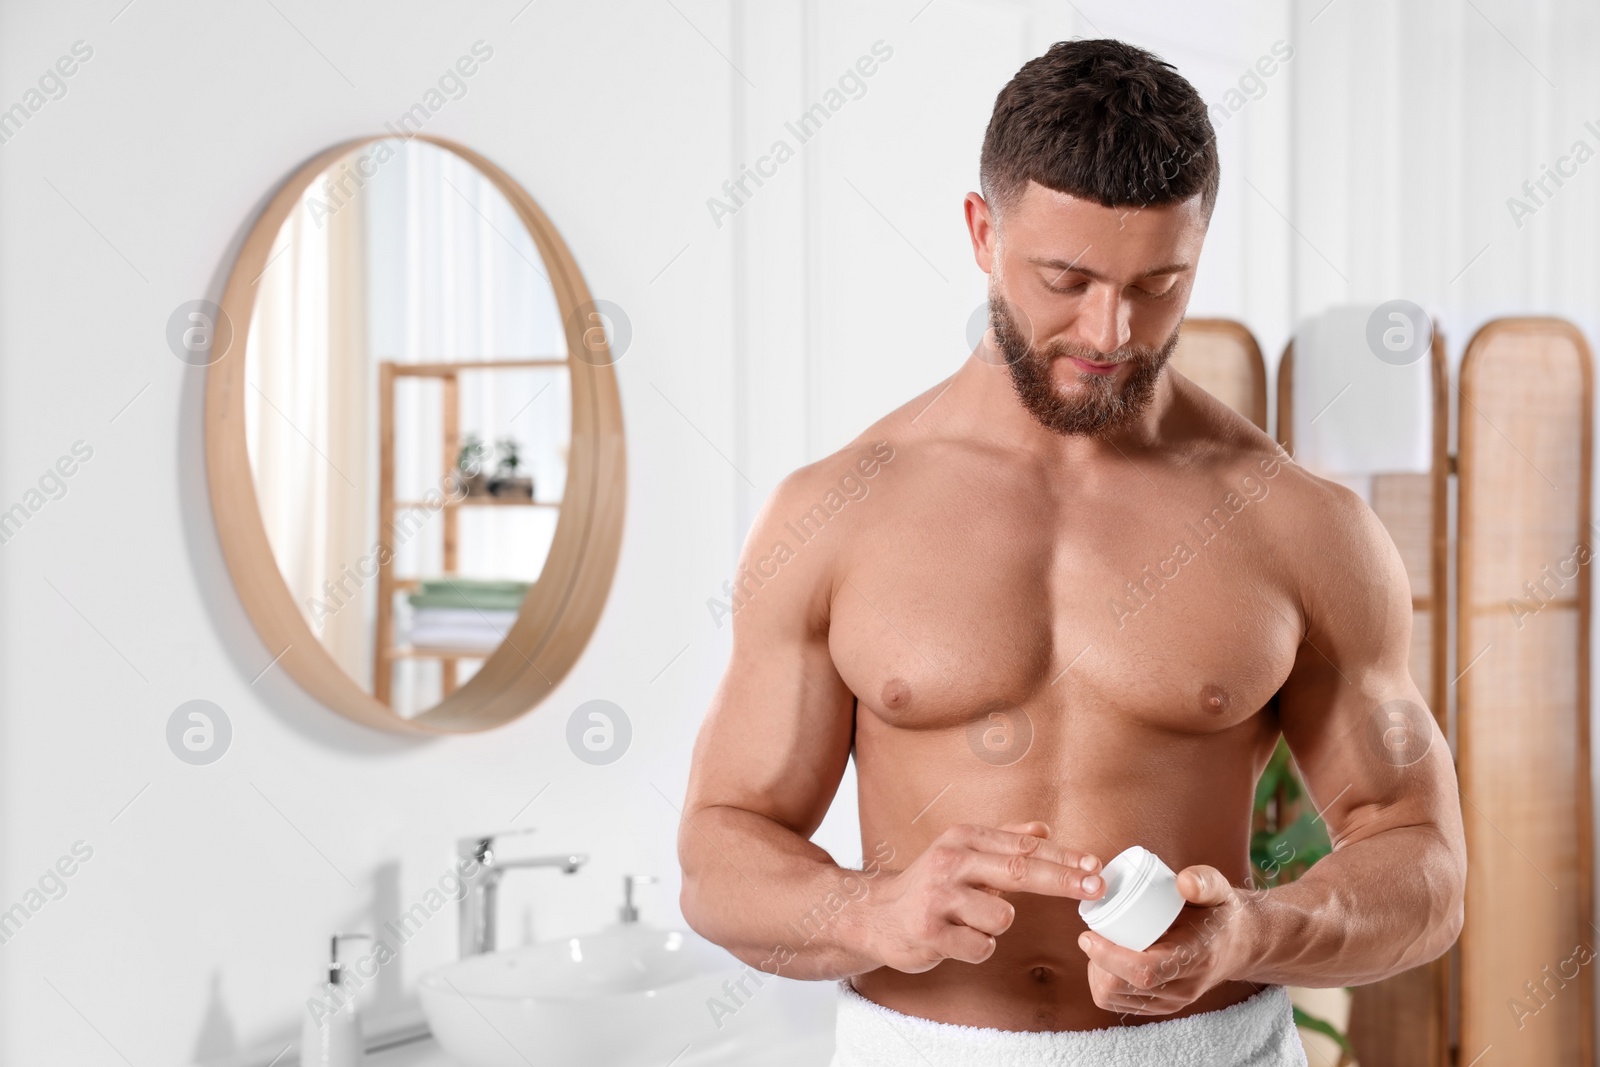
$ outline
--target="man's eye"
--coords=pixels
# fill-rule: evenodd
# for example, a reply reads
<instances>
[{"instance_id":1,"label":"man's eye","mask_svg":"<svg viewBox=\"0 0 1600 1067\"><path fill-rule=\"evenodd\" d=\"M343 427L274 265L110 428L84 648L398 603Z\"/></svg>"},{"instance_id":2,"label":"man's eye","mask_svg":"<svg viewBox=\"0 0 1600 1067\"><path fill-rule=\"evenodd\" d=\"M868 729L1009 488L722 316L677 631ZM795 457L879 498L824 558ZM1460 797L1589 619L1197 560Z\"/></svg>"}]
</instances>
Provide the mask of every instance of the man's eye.
<instances>
[{"instance_id":1,"label":"man's eye","mask_svg":"<svg viewBox=\"0 0 1600 1067\"><path fill-rule=\"evenodd\" d=\"M1045 287L1052 292L1062 294L1071 294L1083 292L1087 287L1087 282L1079 282L1068 286L1057 286L1049 283L1045 283Z\"/></svg>"},{"instance_id":2,"label":"man's eye","mask_svg":"<svg viewBox=\"0 0 1600 1067\"><path fill-rule=\"evenodd\" d=\"M1167 295L1172 292L1176 281L1169 280L1164 283L1157 283L1153 285L1135 287L1143 295L1153 297L1159 297Z\"/></svg>"}]
</instances>

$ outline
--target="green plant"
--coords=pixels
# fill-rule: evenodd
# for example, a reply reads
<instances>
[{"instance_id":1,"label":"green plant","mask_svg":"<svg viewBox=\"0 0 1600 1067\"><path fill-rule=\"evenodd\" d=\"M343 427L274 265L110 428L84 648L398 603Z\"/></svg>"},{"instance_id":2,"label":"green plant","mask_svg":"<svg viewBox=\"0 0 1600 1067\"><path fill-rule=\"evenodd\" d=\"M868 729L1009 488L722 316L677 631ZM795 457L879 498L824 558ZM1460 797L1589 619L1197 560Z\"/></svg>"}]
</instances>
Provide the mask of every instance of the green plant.
<instances>
[{"instance_id":1,"label":"green plant","mask_svg":"<svg viewBox=\"0 0 1600 1067\"><path fill-rule=\"evenodd\" d=\"M1309 806L1295 814L1304 795L1287 743L1281 737L1257 784L1254 802L1256 826L1251 839L1251 861L1259 884L1270 886L1293 881L1333 849L1324 822Z\"/></svg>"},{"instance_id":2,"label":"green plant","mask_svg":"<svg viewBox=\"0 0 1600 1067\"><path fill-rule=\"evenodd\" d=\"M489 452L487 447L477 433L468 433L462 438L457 457L457 468L464 474L470 477L480 472L487 461Z\"/></svg>"},{"instance_id":3,"label":"green plant","mask_svg":"<svg viewBox=\"0 0 1600 1067\"><path fill-rule=\"evenodd\" d=\"M506 436L496 442L496 450L500 457L496 472L499 476L507 478L514 477L521 466L519 445L514 437Z\"/></svg>"},{"instance_id":4,"label":"green plant","mask_svg":"<svg viewBox=\"0 0 1600 1067\"><path fill-rule=\"evenodd\" d=\"M1285 740L1280 736L1274 751L1257 784L1254 800L1254 827L1250 844L1251 861L1256 884L1268 888L1294 881L1333 850L1325 822L1309 803L1301 805L1306 796ZM1353 1055L1353 1050L1346 1036L1330 1023L1295 1006L1293 1012L1295 1025L1324 1035L1337 1042L1347 1055Z\"/></svg>"},{"instance_id":5,"label":"green plant","mask_svg":"<svg viewBox=\"0 0 1600 1067\"><path fill-rule=\"evenodd\" d=\"M1324 1035L1332 1039L1348 1054L1353 1055L1354 1051L1346 1036L1331 1024L1325 1020L1306 1012L1297 1006L1293 1006L1293 1020L1295 1025Z\"/></svg>"}]
</instances>

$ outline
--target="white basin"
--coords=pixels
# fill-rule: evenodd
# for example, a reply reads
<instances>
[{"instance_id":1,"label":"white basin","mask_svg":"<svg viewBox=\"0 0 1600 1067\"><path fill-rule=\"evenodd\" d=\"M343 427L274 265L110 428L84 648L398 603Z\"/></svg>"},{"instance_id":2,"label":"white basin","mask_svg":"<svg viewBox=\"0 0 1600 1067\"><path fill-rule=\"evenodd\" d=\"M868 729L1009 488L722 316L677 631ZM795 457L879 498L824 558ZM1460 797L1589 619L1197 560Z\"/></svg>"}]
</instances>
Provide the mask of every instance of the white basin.
<instances>
[{"instance_id":1,"label":"white basin","mask_svg":"<svg viewBox=\"0 0 1600 1067\"><path fill-rule=\"evenodd\" d=\"M825 1047L832 1027L833 991L828 983L801 983L762 974L692 932L633 924L509 951L478 956L432 969L420 978L421 1003L438 1045L466 1067L655 1067L767 1061L776 1047Z\"/></svg>"}]
</instances>

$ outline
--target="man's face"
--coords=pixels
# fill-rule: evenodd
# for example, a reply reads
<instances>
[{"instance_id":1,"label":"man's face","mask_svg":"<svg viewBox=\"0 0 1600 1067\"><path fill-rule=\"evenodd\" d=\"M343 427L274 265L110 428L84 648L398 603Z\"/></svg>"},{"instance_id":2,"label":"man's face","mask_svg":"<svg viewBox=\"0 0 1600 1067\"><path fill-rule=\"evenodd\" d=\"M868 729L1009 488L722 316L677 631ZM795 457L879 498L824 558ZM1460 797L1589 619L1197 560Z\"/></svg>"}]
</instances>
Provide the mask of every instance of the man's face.
<instances>
[{"instance_id":1,"label":"man's face","mask_svg":"<svg viewBox=\"0 0 1600 1067\"><path fill-rule=\"evenodd\" d=\"M980 197L968 196L968 216L980 265L990 272L989 303L994 342L1007 362L1019 400L1041 424L1058 433L1101 437L1129 423L1147 407L1177 340L1207 224L1198 198L1157 207L1106 207L1031 183L996 229Z\"/></svg>"}]
</instances>

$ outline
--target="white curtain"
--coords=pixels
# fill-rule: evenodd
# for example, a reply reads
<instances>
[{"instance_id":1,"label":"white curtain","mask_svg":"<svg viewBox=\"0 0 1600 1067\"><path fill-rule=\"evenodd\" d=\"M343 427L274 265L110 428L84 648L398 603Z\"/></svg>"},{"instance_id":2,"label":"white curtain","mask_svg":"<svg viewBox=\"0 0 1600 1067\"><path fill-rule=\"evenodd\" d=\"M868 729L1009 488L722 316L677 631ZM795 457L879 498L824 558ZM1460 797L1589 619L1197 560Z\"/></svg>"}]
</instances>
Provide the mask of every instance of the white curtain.
<instances>
[{"instance_id":1,"label":"white curtain","mask_svg":"<svg viewBox=\"0 0 1600 1067\"><path fill-rule=\"evenodd\" d=\"M351 204L329 214L313 209L323 194L315 182L281 229L260 279L247 345L246 425L254 480L267 530L280 570L308 622L340 665L361 682L371 678L370 585L346 577L372 549L367 523L374 489L368 461L370 395L366 349L365 219L359 207ZM344 586L330 592L325 583Z\"/></svg>"}]
</instances>

